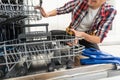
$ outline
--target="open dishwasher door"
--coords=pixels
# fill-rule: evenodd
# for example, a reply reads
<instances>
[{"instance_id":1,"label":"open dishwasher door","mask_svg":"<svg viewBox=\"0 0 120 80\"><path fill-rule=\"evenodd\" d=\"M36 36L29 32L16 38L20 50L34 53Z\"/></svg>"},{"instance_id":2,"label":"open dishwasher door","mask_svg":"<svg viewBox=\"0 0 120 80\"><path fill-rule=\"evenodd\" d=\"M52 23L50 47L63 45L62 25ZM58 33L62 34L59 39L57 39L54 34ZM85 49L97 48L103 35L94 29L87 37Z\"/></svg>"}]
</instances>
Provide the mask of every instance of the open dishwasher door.
<instances>
[{"instance_id":1,"label":"open dishwasher door","mask_svg":"<svg viewBox=\"0 0 120 80\"><path fill-rule=\"evenodd\" d=\"M33 75L35 74L31 75L30 75L22 77L7 79L8 80L95 80L105 78L107 78L109 74L108 74L110 70L114 69L114 65L110 64L100 64L102 65L97 65L83 66L80 67L67 70L64 70L52 72L39 74L40 73Z\"/></svg>"}]
</instances>

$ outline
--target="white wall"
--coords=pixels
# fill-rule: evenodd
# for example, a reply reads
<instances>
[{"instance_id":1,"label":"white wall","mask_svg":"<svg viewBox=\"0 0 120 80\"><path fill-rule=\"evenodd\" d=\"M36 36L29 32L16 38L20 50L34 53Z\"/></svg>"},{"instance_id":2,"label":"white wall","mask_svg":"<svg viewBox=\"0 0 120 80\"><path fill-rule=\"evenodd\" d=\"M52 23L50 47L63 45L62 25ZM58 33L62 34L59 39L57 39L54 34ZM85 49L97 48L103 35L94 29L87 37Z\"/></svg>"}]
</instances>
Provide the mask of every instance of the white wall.
<instances>
[{"instance_id":1,"label":"white wall","mask_svg":"<svg viewBox=\"0 0 120 80\"><path fill-rule=\"evenodd\" d=\"M117 10L117 15L113 23L112 30L110 31L109 32L107 36L103 42L104 43L119 42L120 42L120 35L119 37L120 31L120 25L119 27L120 21L120 8L119 10L120 6L119 4L120 4L119 0L108 0L108 3L112 4L113 5L114 5ZM71 20L71 14L65 14L67 15L62 15L53 17L45 18L41 18L43 19L34 23L49 23L49 30L56 29L60 29L65 30L65 29L69 24ZM70 0L43 0L43 6L45 10L46 11L50 11L56 8L61 6L68 1ZM33 29L31 30L35 30L37 29ZM39 30L38 28L37 30Z\"/></svg>"},{"instance_id":2,"label":"white wall","mask_svg":"<svg viewBox=\"0 0 120 80\"><path fill-rule=\"evenodd\" d=\"M60 29L64 30L65 30L65 29L69 24L71 20L71 14L64 14L66 15L61 15L47 18L41 18L43 19L35 23L49 23L49 30L57 29L62 30ZM66 2L70 0L43 0L43 5L42 5L46 12L48 12L52 10L57 8L58 7L63 6L65 2L66 4Z\"/></svg>"}]
</instances>

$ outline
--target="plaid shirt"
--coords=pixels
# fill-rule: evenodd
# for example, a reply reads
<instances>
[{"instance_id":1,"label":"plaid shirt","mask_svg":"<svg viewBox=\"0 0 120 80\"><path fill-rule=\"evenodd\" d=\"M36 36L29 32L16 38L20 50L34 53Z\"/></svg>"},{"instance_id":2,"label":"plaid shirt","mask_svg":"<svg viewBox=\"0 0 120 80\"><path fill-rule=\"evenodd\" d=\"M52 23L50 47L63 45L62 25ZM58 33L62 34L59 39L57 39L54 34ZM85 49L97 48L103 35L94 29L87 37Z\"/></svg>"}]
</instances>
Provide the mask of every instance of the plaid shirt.
<instances>
[{"instance_id":1,"label":"plaid shirt","mask_svg":"<svg viewBox=\"0 0 120 80\"><path fill-rule=\"evenodd\" d=\"M106 34L107 34L109 29L111 28L113 20L116 14L116 10L112 7L114 6L109 5L106 3L104 3L100 8L98 12L93 21L92 25L90 27L89 31L86 32L89 34L95 32L95 35L100 37L101 39L101 43L103 40L105 36L106 38ZM87 15L89 6L88 6L87 2L89 1L87 0L73 0L69 2L64 5L63 7L57 8L57 13L58 15L72 12L72 20L70 26L72 26L75 30L78 26L79 28L79 25L85 16Z\"/></svg>"}]
</instances>

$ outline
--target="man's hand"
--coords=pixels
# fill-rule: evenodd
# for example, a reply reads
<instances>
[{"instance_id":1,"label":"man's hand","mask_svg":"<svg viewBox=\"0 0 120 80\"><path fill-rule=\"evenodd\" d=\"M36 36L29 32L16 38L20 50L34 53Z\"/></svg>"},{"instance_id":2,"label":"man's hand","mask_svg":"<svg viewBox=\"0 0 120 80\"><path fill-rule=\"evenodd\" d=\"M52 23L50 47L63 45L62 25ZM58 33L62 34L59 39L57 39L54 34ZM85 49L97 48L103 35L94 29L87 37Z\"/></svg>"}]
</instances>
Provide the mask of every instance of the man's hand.
<instances>
[{"instance_id":1,"label":"man's hand","mask_svg":"<svg viewBox=\"0 0 120 80\"><path fill-rule=\"evenodd\" d=\"M42 7L38 6L34 6L34 9L40 9Z\"/></svg>"},{"instance_id":2,"label":"man's hand","mask_svg":"<svg viewBox=\"0 0 120 80\"><path fill-rule=\"evenodd\" d=\"M66 27L66 31L68 34L76 36L76 31L70 27L68 27L67 29ZM73 46L78 44L78 38L74 38L76 39L72 42L70 42L66 43L70 46Z\"/></svg>"},{"instance_id":3,"label":"man's hand","mask_svg":"<svg viewBox=\"0 0 120 80\"><path fill-rule=\"evenodd\" d=\"M67 26L66 31L67 33L71 35L74 35L74 32L70 30L72 28L68 27Z\"/></svg>"},{"instance_id":4,"label":"man's hand","mask_svg":"<svg viewBox=\"0 0 120 80\"><path fill-rule=\"evenodd\" d=\"M48 17L49 15L45 12L43 8L39 6L35 6L34 9L36 9L40 10L40 14L41 13L43 17Z\"/></svg>"},{"instance_id":5,"label":"man's hand","mask_svg":"<svg viewBox=\"0 0 120 80\"><path fill-rule=\"evenodd\" d=\"M74 46L78 44L78 39L76 39L72 42L68 42L66 43L70 46Z\"/></svg>"},{"instance_id":6,"label":"man's hand","mask_svg":"<svg viewBox=\"0 0 120 80\"><path fill-rule=\"evenodd\" d=\"M70 29L70 31L72 31L76 37L83 37L84 32L80 32L73 29Z\"/></svg>"}]
</instances>

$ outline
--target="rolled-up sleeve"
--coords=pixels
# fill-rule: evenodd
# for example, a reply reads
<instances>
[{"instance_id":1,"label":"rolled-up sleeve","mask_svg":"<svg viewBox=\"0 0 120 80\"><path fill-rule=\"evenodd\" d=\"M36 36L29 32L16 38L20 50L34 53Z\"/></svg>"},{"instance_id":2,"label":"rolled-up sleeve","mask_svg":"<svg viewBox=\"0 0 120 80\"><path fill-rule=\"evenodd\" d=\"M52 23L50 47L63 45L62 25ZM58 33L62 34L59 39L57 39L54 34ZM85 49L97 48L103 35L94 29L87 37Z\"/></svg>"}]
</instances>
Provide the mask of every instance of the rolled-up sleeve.
<instances>
[{"instance_id":1,"label":"rolled-up sleeve","mask_svg":"<svg viewBox=\"0 0 120 80\"><path fill-rule=\"evenodd\" d=\"M112 23L114 19L117 12L116 10L111 8L109 11L109 13L106 17L108 18L102 20L100 26L99 24L99 29L97 33L97 34L101 39L101 43L105 37L106 37L108 32L110 29L112 25Z\"/></svg>"},{"instance_id":2,"label":"rolled-up sleeve","mask_svg":"<svg viewBox=\"0 0 120 80\"><path fill-rule=\"evenodd\" d=\"M67 13L72 12L76 5L77 4L81 1L79 0L73 0L68 2L63 6L61 7L56 9L57 11L57 13L58 15Z\"/></svg>"}]
</instances>

